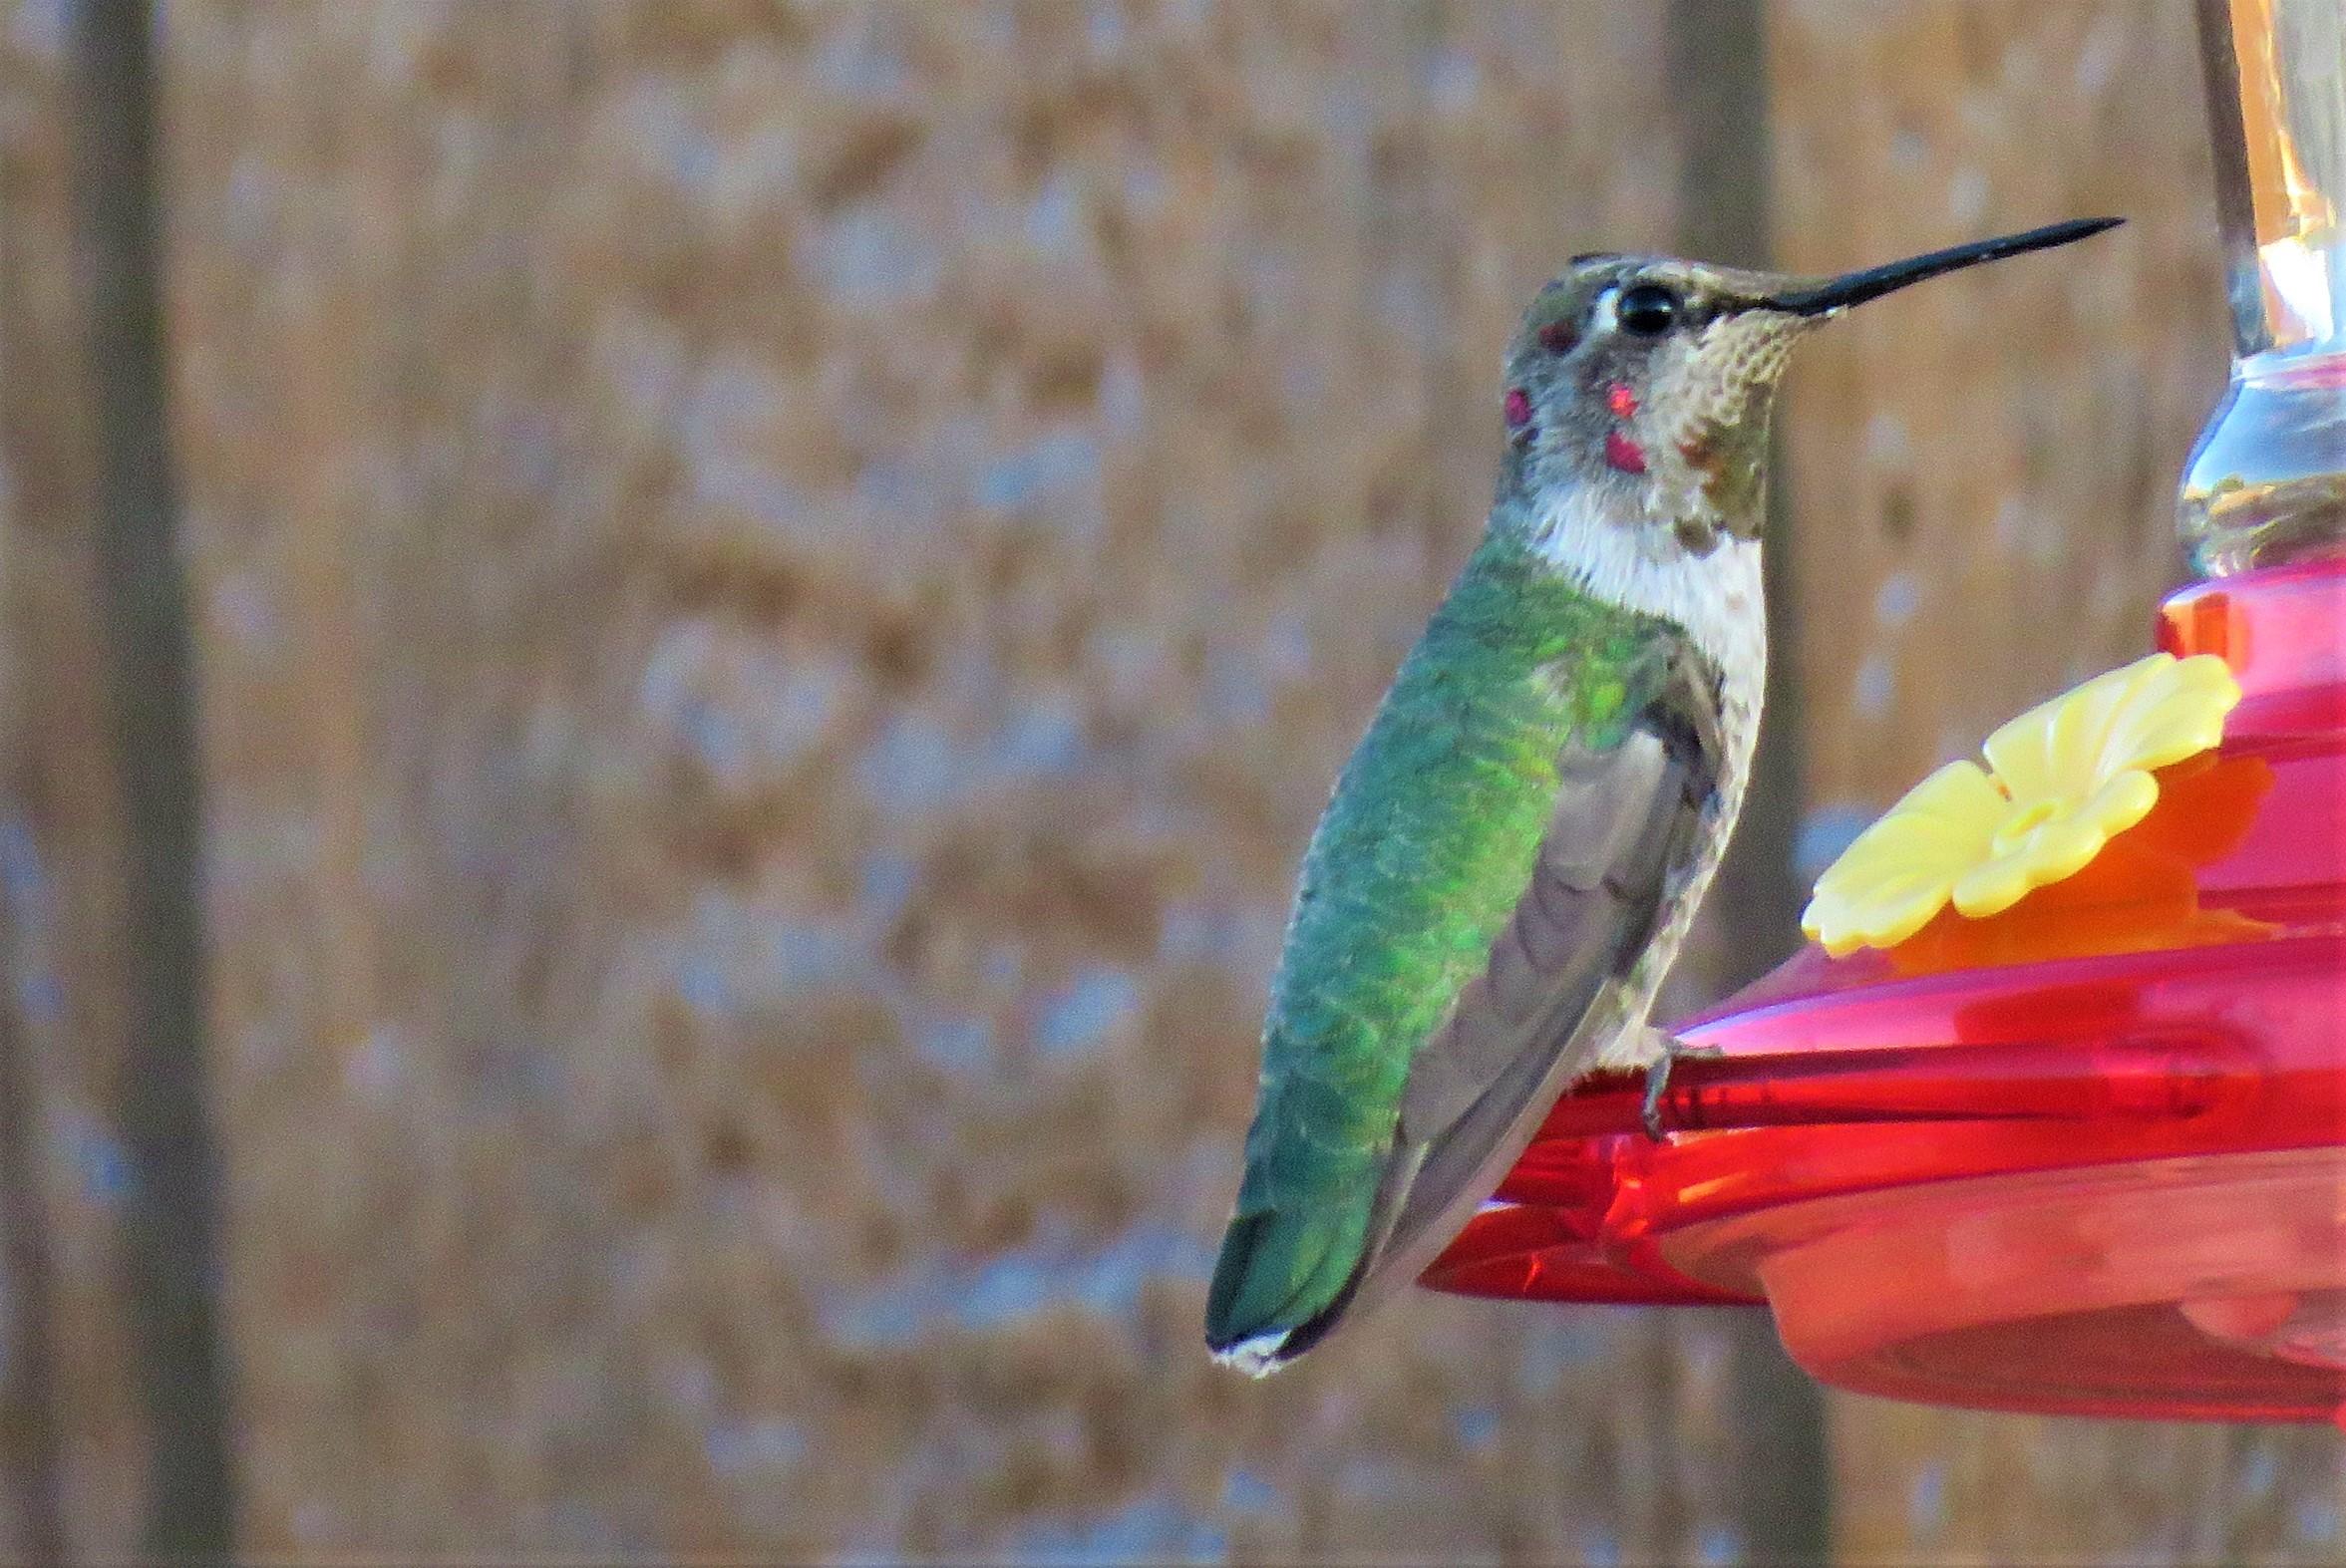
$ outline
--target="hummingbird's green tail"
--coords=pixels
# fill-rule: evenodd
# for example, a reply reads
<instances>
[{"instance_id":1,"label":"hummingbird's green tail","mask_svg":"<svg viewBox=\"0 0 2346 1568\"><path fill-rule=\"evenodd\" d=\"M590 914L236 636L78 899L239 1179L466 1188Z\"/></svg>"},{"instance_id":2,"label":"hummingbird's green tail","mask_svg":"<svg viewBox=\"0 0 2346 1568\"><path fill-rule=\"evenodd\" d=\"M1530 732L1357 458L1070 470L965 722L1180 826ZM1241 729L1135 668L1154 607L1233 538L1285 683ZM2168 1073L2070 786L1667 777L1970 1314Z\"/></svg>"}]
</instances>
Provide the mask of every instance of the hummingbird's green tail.
<instances>
[{"instance_id":1,"label":"hummingbird's green tail","mask_svg":"<svg viewBox=\"0 0 2346 1568\"><path fill-rule=\"evenodd\" d=\"M1216 1359L1260 1377L1304 1353L1330 1329L1360 1283L1374 1201L1373 1191L1362 1191L1354 1201L1333 1208L1317 1205L1301 1212L1271 1208L1238 1215L1226 1234L1208 1290L1205 1338Z\"/></svg>"}]
</instances>

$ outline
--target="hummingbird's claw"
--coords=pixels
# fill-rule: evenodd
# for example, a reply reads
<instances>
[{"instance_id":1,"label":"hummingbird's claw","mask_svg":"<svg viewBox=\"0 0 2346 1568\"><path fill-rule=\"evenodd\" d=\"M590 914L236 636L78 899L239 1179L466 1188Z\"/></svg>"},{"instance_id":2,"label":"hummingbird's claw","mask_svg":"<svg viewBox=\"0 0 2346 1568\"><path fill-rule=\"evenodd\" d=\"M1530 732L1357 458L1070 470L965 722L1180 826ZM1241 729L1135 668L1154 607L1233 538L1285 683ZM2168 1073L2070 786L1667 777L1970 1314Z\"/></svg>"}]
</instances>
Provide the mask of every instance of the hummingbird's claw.
<instances>
[{"instance_id":1,"label":"hummingbird's claw","mask_svg":"<svg viewBox=\"0 0 2346 1568\"><path fill-rule=\"evenodd\" d=\"M1661 1036L1663 1048L1648 1067L1640 1116L1641 1125L1647 1136L1656 1143L1665 1141L1669 1134L1662 1121L1662 1109L1672 1073L1678 1060L1685 1057L1716 1057L1724 1054L1720 1048L1690 1046L1670 1036Z\"/></svg>"},{"instance_id":2,"label":"hummingbird's claw","mask_svg":"<svg viewBox=\"0 0 2346 1568\"><path fill-rule=\"evenodd\" d=\"M1648 1138L1657 1143L1664 1142L1667 1136L1661 1121L1661 1108L1671 1071L1679 1051L1678 1042L1669 1040L1663 1052L1648 1067L1640 1116L1641 1124Z\"/></svg>"}]
</instances>

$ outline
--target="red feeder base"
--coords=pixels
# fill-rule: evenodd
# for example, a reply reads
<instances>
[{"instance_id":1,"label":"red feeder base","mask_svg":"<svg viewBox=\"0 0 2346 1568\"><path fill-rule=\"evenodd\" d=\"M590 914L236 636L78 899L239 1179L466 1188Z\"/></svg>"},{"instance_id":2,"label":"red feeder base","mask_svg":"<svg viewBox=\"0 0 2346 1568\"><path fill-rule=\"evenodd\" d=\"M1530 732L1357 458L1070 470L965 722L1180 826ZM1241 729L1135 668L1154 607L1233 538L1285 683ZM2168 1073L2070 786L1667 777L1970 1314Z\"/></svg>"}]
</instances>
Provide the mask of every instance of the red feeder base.
<instances>
[{"instance_id":1,"label":"red feeder base","mask_svg":"<svg viewBox=\"0 0 2346 1568\"><path fill-rule=\"evenodd\" d=\"M1794 1358L1823 1381L1890 1397L1996 1409L2169 1418L2332 1419L2346 1407L2346 566L2333 563L2246 574L2179 593L2165 606L2163 646L2225 656L2245 689L2219 755L2167 771L2159 807L2083 873L1988 921L1942 917L1895 951L1831 960L1814 948L1680 1034L1720 1055L1684 1063L1664 1107L1665 1143L1635 1133L1636 1086L1597 1083L1564 1098L1501 1191L1424 1277L1438 1289L1554 1301L1768 1303Z\"/></svg>"}]
</instances>

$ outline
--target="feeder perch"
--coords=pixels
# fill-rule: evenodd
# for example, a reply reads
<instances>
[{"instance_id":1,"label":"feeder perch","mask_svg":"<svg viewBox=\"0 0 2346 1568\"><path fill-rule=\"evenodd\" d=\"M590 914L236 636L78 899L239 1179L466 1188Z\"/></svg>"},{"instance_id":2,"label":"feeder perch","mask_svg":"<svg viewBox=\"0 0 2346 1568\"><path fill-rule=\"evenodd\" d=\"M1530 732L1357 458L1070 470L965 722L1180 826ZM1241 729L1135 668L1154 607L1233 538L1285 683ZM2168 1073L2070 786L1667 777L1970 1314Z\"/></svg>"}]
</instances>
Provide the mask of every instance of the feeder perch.
<instances>
[{"instance_id":1,"label":"feeder perch","mask_svg":"<svg viewBox=\"0 0 2346 1568\"><path fill-rule=\"evenodd\" d=\"M1706 1054L1683 1059L1659 1107L1662 1141L1639 1131L1640 1084L1589 1083L1560 1101L1504 1185L1423 1278L1440 1290L1546 1301L1769 1305L1791 1355L1820 1380L1875 1395L1976 1408L2112 1416L2321 1420L2346 1418L2346 14L2327 0L2204 0L2200 13L2237 351L2231 385L2187 465L2178 505L2182 535L2205 579L2167 598L2156 623L2158 648L2224 659L2243 692L2216 751L2161 772L2159 803L2082 871L1985 920L1944 912L1906 941L1834 959L1816 946L1677 1034Z\"/></svg>"}]
</instances>

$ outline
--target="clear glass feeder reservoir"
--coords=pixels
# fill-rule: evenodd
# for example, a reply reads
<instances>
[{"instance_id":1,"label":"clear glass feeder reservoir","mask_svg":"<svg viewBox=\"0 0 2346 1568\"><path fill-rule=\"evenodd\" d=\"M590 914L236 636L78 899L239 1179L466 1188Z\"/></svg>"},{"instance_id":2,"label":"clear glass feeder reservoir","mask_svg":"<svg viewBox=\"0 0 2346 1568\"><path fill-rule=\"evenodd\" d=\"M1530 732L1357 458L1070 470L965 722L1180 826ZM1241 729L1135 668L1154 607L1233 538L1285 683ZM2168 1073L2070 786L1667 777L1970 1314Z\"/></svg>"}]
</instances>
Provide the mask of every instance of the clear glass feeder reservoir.
<instances>
[{"instance_id":1,"label":"clear glass feeder reservoir","mask_svg":"<svg viewBox=\"0 0 2346 1568\"><path fill-rule=\"evenodd\" d=\"M2217 0L2202 0L2201 33L2236 351L2231 386L2188 461L2179 498L2182 536L2202 571L2219 574L2337 551L2346 532L2346 5L2337 0L2233 0L2228 12Z\"/></svg>"}]
</instances>

